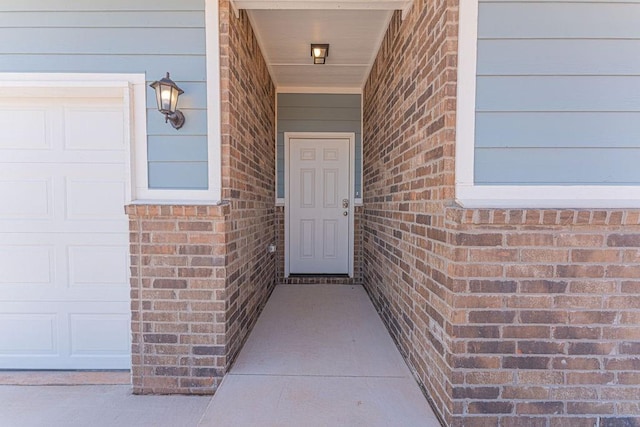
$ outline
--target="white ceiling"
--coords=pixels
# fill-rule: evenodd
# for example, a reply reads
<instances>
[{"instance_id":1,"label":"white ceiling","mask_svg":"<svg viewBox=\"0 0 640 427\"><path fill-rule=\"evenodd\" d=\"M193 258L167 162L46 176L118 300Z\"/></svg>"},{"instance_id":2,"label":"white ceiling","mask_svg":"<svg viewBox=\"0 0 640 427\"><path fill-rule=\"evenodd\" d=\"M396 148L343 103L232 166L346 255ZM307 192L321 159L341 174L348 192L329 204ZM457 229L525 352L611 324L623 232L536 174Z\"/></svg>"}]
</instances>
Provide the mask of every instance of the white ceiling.
<instances>
[{"instance_id":1,"label":"white ceiling","mask_svg":"<svg viewBox=\"0 0 640 427\"><path fill-rule=\"evenodd\" d=\"M234 8L246 9L257 37L275 85L281 91L336 90L357 92L363 87L393 12L396 8L406 10L411 4L412 0L344 0L340 1L326 0L297 1L293 0L234 0ZM314 65L310 52L310 43L330 43L329 55L325 65Z\"/></svg>"}]
</instances>

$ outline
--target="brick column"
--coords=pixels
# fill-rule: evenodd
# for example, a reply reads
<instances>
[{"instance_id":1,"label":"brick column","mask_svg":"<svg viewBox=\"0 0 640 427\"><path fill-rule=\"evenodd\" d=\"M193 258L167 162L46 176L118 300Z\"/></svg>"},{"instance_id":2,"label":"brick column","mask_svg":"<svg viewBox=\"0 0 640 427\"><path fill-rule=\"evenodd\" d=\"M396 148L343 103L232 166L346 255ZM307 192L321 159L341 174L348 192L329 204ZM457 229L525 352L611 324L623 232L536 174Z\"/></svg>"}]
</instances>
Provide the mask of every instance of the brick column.
<instances>
[{"instance_id":1,"label":"brick column","mask_svg":"<svg viewBox=\"0 0 640 427\"><path fill-rule=\"evenodd\" d=\"M208 206L169 206L133 205L126 208L130 223L132 338L132 366L133 388L135 394L158 393L210 394L215 391L225 373L226 366L225 315L225 255L226 216L230 213L228 205Z\"/></svg>"},{"instance_id":2,"label":"brick column","mask_svg":"<svg viewBox=\"0 0 640 427\"><path fill-rule=\"evenodd\" d=\"M453 300L455 311L450 328L452 354L448 360L452 369L450 395L456 411L450 420L452 426L503 425L635 425L639 422L640 308L640 213L636 210L534 210L464 209L450 208L447 213L457 249L448 269L458 290Z\"/></svg>"}]
</instances>

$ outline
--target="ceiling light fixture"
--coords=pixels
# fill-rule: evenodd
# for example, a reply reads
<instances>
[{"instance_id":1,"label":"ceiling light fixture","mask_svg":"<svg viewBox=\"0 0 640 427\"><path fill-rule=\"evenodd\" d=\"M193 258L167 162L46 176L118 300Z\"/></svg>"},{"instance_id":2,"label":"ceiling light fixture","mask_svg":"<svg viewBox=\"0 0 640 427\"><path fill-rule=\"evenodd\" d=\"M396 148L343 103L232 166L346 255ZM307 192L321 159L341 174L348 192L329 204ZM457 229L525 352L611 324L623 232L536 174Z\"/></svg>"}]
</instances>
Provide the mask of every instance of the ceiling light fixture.
<instances>
[{"instance_id":1,"label":"ceiling light fixture","mask_svg":"<svg viewBox=\"0 0 640 427\"><path fill-rule=\"evenodd\" d=\"M311 44L311 55L313 58L313 64L325 64L326 60L328 56L329 48L329 44Z\"/></svg>"}]
</instances>

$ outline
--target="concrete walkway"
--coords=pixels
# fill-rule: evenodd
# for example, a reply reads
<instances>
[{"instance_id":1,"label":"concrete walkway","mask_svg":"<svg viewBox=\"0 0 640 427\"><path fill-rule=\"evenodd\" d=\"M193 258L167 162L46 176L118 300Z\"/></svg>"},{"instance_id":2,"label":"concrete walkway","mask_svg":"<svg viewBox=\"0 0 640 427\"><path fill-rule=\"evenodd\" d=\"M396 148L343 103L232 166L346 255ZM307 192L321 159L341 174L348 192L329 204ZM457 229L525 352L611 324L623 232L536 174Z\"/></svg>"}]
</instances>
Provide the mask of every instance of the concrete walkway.
<instances>
[{"instance_id":1,"label":"concrete walkway","mask_svg":"<svg viewBox=\"0 0 640 427\"><path fill-rule=\"evenodd\" d=\"M276 288L231 371L213 398L196 396L133 396L130 385L105 385L111 379L92 374L80 376L103 385L49 386L0 385L0 427L144 427L323 426L410 426L439 427L439 424L362 287L334 285L281 285ZM55 373L42 380L55 385L60 380Z\"/></svg>"},{"instance_id":2,"label":"concrete walkway","mask_svg":"<svg viewBox=\"0 0 640 427\"><path fill-rule=\"evenodd\" d=\"M167 427L196 426L210 401L211 397L189 396L132 396L130 385L92 385L70 386L21 386L0 386L0 426L6 427Z\"/></svg>"},{"instance_id":3,"label":"concrete walkway","mask_svg":"<svg viewBox=\"0 0 640 427\"><path fill-rule=\"evenodd\" d=\"M280 285L275 290L232 369L213 398L199 426L369 426L414 426L435 427L440 425L362 287L333 285Z\"/></svg>"}]
</instances>

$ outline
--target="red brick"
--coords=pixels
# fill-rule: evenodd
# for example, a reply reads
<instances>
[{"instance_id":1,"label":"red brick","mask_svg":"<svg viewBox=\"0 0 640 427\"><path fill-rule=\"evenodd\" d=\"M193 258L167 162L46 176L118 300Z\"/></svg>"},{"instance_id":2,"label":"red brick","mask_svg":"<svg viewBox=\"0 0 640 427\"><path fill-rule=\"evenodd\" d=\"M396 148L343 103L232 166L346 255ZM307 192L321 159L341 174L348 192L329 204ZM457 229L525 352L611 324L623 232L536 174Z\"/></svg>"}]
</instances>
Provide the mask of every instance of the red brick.
<instances>
[{"instance_id":1,"label":"red brick","mask_svg":"<svg viewBox=\"0 0 640 427\"><path fill-rule=\"evenodd\" d=\"M467 343L468 352L473 354L484 353L490 353L511 354L515 353L515 342L511 341L471 341Z\"/></svg>"},{"instance_id":2,"label":"red brick","mask_svg":"<svg viewBox=\"0 0 640 427\"><path fill-rule=\"evenodd\" d=\"M599 360L595 358L577 357L571 356L573 357L558 357L553 359L552 365L553 369L566 370L579 370L586 371L591 370L598 371L600 368L600 364Z\"/></svg>"},{"instance_id":3,"label":"red brick","mask_svg":"<svg viewBox=\"0 0 640 427\"><path fill-rule=\"evenodd\" d=\"M469 403L468 408L469 413L474 414L492 414L503 413L507 414L512 412L514 407L513 403L504 401L475 401Z\"/></svg>"},{"instance_id":4,"label":"red brick","mask_svg":"<svg viewBox=\"0 0 640 427\"><path fill-rule=\"evenodd\" d=\"M561 414L564 410L564 403L559 401L538 401L532 402L518 403L516 407L516 414Z\"/></svg>"},{"instance_id":5,"label":"red brick","mask_svg":"<svg viewBox=\"0 0 640 427\"><path fill-rule=\"evenodd\" d=\"M502 234L473 234L461 233L456 236L456 244L463 246L498 246L502 244Z\"/></svg>"},{"instance_id":6,"label":"red brick","mask_svg":"<svg viewBox=\"0 0 640 427\"><path fill-rule=\"evenodd\" d=\"M611 234L607 239L607 246L612 247L640 247L640 234Z\"/></svg>"},{"instance_id":7,"label":"red brick","mask_svg":"<svg viewBox=\"0 0 640 427\"><path fill-rule=\"evenodd\" d=\"M520 253L520 261L526 263L564 263L568 262L569 256L568 252L566 250L558 249L522 249Z\"/></svg>"},{"instance_id":8,"label":"red brick","mask_svg":"<svg viewBox=\"0 0 640 427\"><path fill-rule=\"evenodd\" d=\"M568 354L573 355L573 354L580 355L609 355L613 351L616 346L616 343L605 343L583 342L573 342L569 343L568 350Z\"/></svg>"},{"instance_id":9,"label":"red brick","mask_svg":"<svg viewBox=\"0 0 640 427\"><path fill-rule=\"evenodd\" d=\"M590 339L594 340L597 339L602 338L602 328L595 327L575 326L556 326L554 331L553 338L560 339L568 339L573 340L586 339Z\"/></svg>"},{"instance_id":10,"label":"red brick","mask_svg":"<svg viewBox=\"0 0 640 427\"><path fill-rule=\"evenodd\" d=\"M542 324L564 324L567 320L568 316L566 311L544 310L539 310L537 311L521 311L520 316L521 322L525 323Z\"/></svg>"},{"instance_id":11,"label":"red brick","mask_svg":"<svg viewBox=\"0 0 640 427\"><path fill-rule=\"evenodd\" d=\"M506 369L548 369L550 362L550 357L528 356L525 357L507 357L503 358L502 363L502 367Z\"/></svg>"},{"instance_id":12,"label":"red brick","mask_svg":"<svg viewBox=\"0 0 640 427\"><path fill-rule=\"evenodd\" d=\"M549 398L549 388L545 387L525 386L506 386L503 391L502 398L507 399L516 399L539 400L544 400Z\"/></svg>"},{"instance_id":13,"label":"red brick","mask_svg":"<svg viewBox=\"0 0 640 427\"><path fill-rule=\"evenodd\" d=\"M567 281L540 280L528 281L522 281L520 286L521 292L530 293L541 293L545 294L554 293L564 293L567 288Z\"/></svg>"},{"instance_id":14,"label":"red brick","mask_svg":"<svg viewBox=\"0 0 640 427\"><path fill-rule=\"evenodd\" d=\"M558 265L556 269L558 277L564 277L587 278L599 278L604 277L605 272L605 268L603 266L589 265Z\"/></svg>"},{"instance_id":15,"label":"red brick","mask_svg":"<svg viewBox=\"0 0 640 427\"><path fill-rule=\"evenodd\" d=\"M507 235L507 245L510 246L553 246L554 240L554 236L551 234L540 234L529 233L525 234L513 234Z\"/></svg>"},{"instance_id":16,"label":"red brick","mask_svg":"<svg viewBox=\"0 0 640 427\"><path fill-rule=\"evenodd\" d=\"M453 390L452 395L454 399L495 399L499 396L500 392L500 387L454 387Z\"/></svg>"},{"instance_id":17,"label":"red brick","mask_svg":"<svg viewBox=\"0 0 640 427\"><path fill-rule=\"evenodd\" d=\"M640 281L623 281L621 287L621 289L623 293L627 293L640 294Z\"/></svg>"},{"instance_id":18,"label":"red brick","mask_svg":"<svg viewBox=\"0 0 640 427\"><path fill-rule=\"evenodd\" d=\"M469 284L469 288L470 292L475 293L514 293L517 289L517 282L508 280L472 280Z\"/></svg>"},{"instance_id":19,"label":"red brick","mask_svg":"<svg viewBox=\"0 0 640 427\"><path fill-rule=\"evenodd\" d=\"M605 238L601 235L595 234L559 234L557 237L557 242L558 246L563 247L567 246L570 247L578 247L582 248L591 247L601 247Z\"/></svg>"},{"instance_id":20,"label":"red brick","mask_svg":"<svg viewBox=\"0 0 640 427\"><path fill-rule=\"evenodd\" d=\"M560 342L542 341L519 341L517 346L519 354L560 354L564 353L564 343Z\"/></svg>"},{"instance_id":21,"label":"red brick","mask_svg":"<svg viewBox=\"0 0 640 427\"><path fill-rule=\"evenodd\" d=\"M551 338L551 327L547 326L541 326L521 325L516 326L508 326L503 328L502 337L505 338L531 339L532 338Z\"/></svg>"},{"instance_id":22,"label":"red brick","mask_svg":"<svg viewBox=\"0 0 640 427\"><path fill-rule=\"evenodd\" d=\"M620 260L620 252L616 250L591 250L575 249L571 251L571 259L573 262L596 263L606 263L615 262Z\"/></svg>"},{"instance_id":23,"label":"red brick","mask_svg":"<svg viewBox=\"0 0 640 427\"><path fill-rule=\"evenodd\" d=\"M611 382L615 380L614 374L609 372L568 372L566 375L567 380L567 384L606 384Z\"/></svg>"}]
</instances>

